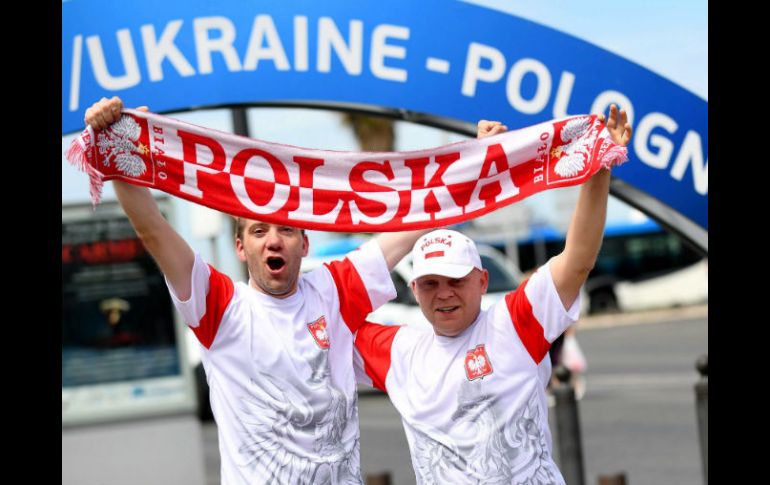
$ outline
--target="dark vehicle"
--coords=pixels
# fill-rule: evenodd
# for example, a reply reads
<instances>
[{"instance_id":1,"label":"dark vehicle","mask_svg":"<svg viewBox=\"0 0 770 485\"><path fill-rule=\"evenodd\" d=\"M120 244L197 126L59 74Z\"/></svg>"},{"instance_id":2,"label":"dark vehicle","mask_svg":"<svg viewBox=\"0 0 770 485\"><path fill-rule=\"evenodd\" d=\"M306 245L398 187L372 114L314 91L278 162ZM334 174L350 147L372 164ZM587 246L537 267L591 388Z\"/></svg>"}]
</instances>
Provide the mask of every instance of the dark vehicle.
<instances>
[{"instance_id":1,"label":"dark vehicle","mask_svg":"<svg viewBox=\"0 0 770 485\"><path fill-rule=\"evenodd\" d=\"M700 254L682 242L676 235L669 233L652 220L641 222L606 223L605 236L595 267L589 275L585 288L590 300L589 313L600 313L618 310L618 301L614 286L620 282L629 281L634 282L650 278L659 277L692 265L703 259ZM535 268L562 251L564 247L565 235L550 226L538 226L531 231L529 237L518 242L518 255L519 265L523 272Z\"/></svg>"}]
</instances>

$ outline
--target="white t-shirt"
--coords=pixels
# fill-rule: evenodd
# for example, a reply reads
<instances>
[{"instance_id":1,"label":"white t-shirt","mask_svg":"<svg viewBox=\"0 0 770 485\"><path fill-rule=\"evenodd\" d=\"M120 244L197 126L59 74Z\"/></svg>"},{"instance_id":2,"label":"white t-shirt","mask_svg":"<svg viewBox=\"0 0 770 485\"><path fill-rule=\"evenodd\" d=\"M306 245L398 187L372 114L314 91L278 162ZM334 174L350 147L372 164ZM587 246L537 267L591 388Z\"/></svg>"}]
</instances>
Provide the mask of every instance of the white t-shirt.
<instances>
[{"instance_id":1,"label":"white t-shirt","mask_svg":"<svg viewBox=\"0 0 770 485\"><path fill-rule=\"evenodd\" d=\"M218 426L222 484L284 483L288 484L361 483L356 383L353 367L353 332L367 314L396 295L384 257L377 243L372 240L340 262L335 262L300 276L296 293L282 300L257 291L242 282L236 283L207 264L196 254L192 275L192 297L186 302L179 301L168 282L174 303L201 343L202 360L210 389L210 403Z\"/></svg>"},{"instance_id":2,"label":"white t-shirt","mask_svg":"<svg viewBox=\"0 0 770 485\"><path fill-rule=\"evenodd\" d=\"M385 326L366 322L356 334L356 371L359 382L385 390L402 417L418 484L564 484L563 477L553 461L545 387L550 377L551 365L547 355L550 343L579 317L580 297L566 312L558 295L547 263L522 285L486 311L481 311L475 322L457 337L443 337L423 328Z\"/></svg>"}]
</instances>

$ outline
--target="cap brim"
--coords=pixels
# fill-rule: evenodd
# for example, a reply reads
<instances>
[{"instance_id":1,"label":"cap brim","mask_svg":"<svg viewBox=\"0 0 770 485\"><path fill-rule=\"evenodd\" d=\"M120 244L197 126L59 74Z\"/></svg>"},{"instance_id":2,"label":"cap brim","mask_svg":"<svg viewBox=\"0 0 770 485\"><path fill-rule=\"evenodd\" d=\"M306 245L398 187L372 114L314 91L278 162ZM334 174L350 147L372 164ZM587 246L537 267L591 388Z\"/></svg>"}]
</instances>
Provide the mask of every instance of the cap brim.
<instances>
[{"instance_id":1,"label":"cap brim","mask_svg":"<svg viewBox=\"0 0 770 485\"><path fill-rule=\"evenodd\" d=\"M442 276L452 278L461 278L469 274L474 269L474 265L462 265L450 264L437 261L425 262L419 270L415 270L411 280L411 282L423 276L432 275Z\"/></svg>"}]
</instances>

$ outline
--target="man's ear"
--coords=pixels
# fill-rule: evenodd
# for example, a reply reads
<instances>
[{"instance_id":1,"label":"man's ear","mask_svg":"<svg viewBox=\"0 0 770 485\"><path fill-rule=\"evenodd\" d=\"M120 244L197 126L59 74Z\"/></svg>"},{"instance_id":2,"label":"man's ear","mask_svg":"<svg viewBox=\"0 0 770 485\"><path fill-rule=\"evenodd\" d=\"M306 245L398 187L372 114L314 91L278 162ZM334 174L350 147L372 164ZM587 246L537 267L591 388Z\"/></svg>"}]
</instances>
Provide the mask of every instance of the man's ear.
<instances>
[{"instance_id":1,"label":"man's ear","mask_svg":"<svg viewBox=\"0 0 770 485\"><path fill-rule=\"evenodd\" d=\"M486 294L488 289L489 283L489 273L486 269L482 269L481 272L481 288L482 294Z\"/></svg>"},{"instance_id":2,"label":"man's ear","mask_svg":"<svg viewBox=\"0 0 770 485\"><path fill-rule=\"evenodd\" d=\"M309 254L309 239L306 233L302 233L303 241L303 247L304 247L303 251L302 256L305 257Z\"/></svg>"},{"instance_id":3,"label":"man's ear","mask_svg":"<svg viewBox=\"0 0 770 485\"><path fill-rule=\"evenodd\" d=\"M247 261L243 244L240 238L241 237L237 238L236 238L235 242L236 250L237 255L240 261L245 263Z\"/></svg>"},{"instance_id":4,"label":"man's ear","mask_svg":"<svg viewBox=\"0 0 770 485\"><path fill-rule=\"evenodd\" d=\"M414 280L410 282L409 286L413 294L415 300L419 305L418 293L417 295L416 288L416 280Z\"/></svg>"}]
</instances>

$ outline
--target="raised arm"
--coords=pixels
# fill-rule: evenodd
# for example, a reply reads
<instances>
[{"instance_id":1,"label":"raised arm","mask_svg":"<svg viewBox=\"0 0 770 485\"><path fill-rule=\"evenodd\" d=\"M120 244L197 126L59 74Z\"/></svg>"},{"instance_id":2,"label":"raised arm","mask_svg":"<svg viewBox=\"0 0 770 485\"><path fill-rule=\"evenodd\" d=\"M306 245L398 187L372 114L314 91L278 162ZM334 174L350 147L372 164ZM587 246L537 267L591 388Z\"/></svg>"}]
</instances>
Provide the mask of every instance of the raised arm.
<instances>
[{"instance_id":1,"label":"raised arm","mask_svg":"<svg viewBox=\"0 0 770 485\"><path fill-rule=\"evenodd\" d=\"M185 301L191 296L191 277L194 260L194 253L187 243L172 227L162 215L153 196L148 188L130 184L114 179L113 186L119 202L139 237L170 283L178 297ZM85 121L96 130L104 129L119 119L123 104L119 98L115 97L109 100L104 98L90 107L86 112ZM139 110L147 110L145 106Z\"/></svg>"},{"instance_id":2,"label":"raised arm","mask_svg":"<svg viewBox=\"0 0 770 485\"><path fill-rule=\"evenodd\" d=\"M568 231L564 250L552 259L550 267L555 286L565 309L570 308L578 296L581 287L594 266L602 243L608 201L610 180L610 170L602 169L581 186L579 196ZM615 143L622 146L628 146L632 132L625 110L619 111L613 103L610 108L610 114L607 127Z\"/></svg>"},{"instance_id":3,"label":"raised arm","mask_svg":"<svg viewBox=\"0 0 770 485\"><path fill-rule=\"evenodd\" d=\"M392 270L405 255L411 251L416 241L423 235L437 228L430 229L389 233L382 233L376 239L385 256L389 270ZM477 138L482 138L507 131L507 127L498 122L493 121L481 120L478 124Z\"/></svg>"},{"instance_id":4,"label":"raised arm","mask_svg":"<svg viewBox=\"0 0 770 485\"><path fill-rule=\"evenodd\" d=\"M375 238L385 257L389 271L393 269L403 257L411 251L418 238L434 229L424 229L422 230L406 231L402 232L382 233Z\"/></svg>"}]
</instances>

